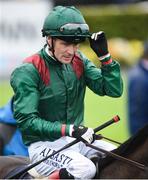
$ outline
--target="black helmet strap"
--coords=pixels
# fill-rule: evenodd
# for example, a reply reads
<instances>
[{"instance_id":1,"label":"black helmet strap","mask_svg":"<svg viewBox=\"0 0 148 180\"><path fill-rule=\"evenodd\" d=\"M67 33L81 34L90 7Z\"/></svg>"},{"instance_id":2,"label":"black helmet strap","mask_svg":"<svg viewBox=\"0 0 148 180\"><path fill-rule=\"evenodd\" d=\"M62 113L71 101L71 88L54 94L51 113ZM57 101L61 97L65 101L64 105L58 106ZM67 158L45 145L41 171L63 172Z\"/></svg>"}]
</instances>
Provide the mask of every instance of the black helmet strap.
<instances>
[{"instance_id":1,"label":"black helmet strap","mask_svg":"<svg viewBox=\"0 0 148 180\"><path fill-rule=\"evenodd\" d=\"M52 54L53 58L59 62L60 62L56 57L54 51L55 53L54 47L54 43L53 39L55 38L51 37L51 46L48 42L46 38L46 42L48 46L48 50L52 52Z\"/></svg>"}]
</instances>

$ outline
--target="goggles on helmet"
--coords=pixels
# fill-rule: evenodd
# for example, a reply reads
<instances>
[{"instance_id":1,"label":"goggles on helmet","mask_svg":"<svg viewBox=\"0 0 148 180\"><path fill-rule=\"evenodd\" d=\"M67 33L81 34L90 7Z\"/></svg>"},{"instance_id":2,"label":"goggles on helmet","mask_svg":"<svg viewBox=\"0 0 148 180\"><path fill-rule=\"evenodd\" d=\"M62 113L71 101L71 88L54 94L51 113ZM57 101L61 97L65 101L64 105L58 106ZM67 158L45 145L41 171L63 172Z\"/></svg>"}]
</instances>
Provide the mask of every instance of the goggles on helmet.
<instances>
[{"instance_id":1,"label":"goggles on helmet","mask_svg":"<svg viewBox=\"0 0 148 180\"><path fill-rule=\"evenodd\" d=\"M66 24L62 26L61 25L59 32L60 30L61 34L66 35L84 35L89 34L89 26L86 24L79 24L73 23L70 23Z\"/></svg>"},{"instance_id":2,"label":"goggles on helmet","mask_svg":"<svg viewBox=\"0 0 148 180\"><path fill-rule=\"evenodd\" d=\"M70 23L62 25L59 29L43 29L43 31L42 29L43 37L47 35L49 35L53 37L56 36L73 36L77 37L75 36L80 37L80 36L83 37L90 37L89 28L89 26L88 25L84 23L84 24L73 23Z\"/></svg>"},{"instance_id":3,"label":"goggles on helmet","mask_svg":"<svg viewBox=\"0 0 148 180\"><path fill-rule=\"evenodd\" d=\"M86 39L86 37L76 36L54 36L55 38L60 39L64 41L69 43L73 43L78 44L84 42Z\"/></svg>"}]
</instances>

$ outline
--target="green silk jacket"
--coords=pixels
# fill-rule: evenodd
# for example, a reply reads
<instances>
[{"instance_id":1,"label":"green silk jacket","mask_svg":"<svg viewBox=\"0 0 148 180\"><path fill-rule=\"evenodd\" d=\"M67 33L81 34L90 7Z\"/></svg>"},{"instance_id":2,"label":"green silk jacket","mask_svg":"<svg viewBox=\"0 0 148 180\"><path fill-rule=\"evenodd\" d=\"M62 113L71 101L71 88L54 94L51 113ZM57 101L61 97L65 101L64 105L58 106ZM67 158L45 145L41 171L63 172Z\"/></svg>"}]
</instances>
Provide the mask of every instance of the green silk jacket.
<instances>
[{"instance_id":1,"label":"green silk jacket","mask_svg":"<svg viewBox=\"0 0 148 180\"><path fill-rule=\"evenodd\" d=\"M18 126L21 130L24 142L27 145L34 142L39 141L53 141L59 138L64 135L68 135L69 129L70 124L78 125L83 124L84 112L84 99L86 87L90 88L93 92L101 96L107 95L113 97L121 97L123 90L123 84L120 73L120 66L118 62L113 60L111 64L106 65L102 65L101 68L98 68L80 52L77 52L71 64L62 64L54 59L46 53L45 49L44 47L41 51L26 59L22 65L14 70L11 76L11 85L13 89L15 94L14 99L14 117L17 121Z\"/></svg>"}]
</instances>

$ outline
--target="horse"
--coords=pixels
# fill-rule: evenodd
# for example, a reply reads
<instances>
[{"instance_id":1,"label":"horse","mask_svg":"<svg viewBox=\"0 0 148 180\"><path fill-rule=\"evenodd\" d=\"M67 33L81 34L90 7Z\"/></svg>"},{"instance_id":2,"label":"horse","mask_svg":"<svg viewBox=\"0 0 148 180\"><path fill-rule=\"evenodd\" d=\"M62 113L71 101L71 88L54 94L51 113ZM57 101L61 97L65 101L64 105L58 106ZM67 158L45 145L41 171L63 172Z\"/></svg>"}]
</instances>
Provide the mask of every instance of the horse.
<instances>
[{"instance_id":1,"label":"horse","mask_svg":"<svg viewBox=\"0 0 148 180\"><path fill-rule=\"evenodd\" d=\"M116 149L112 151L112 152L125 158L133 160L142 164L145 166L145 170L143 170L132 165L130 165L125 162L120 161L115 159L112 157L107 156L103 159L102 159L98 162L99 164L99 174L94 178L101 179L147 179L148 177L148 124L147 124L134 135L122 144Z\"/></svg>"},{"instance_id":2,"label":"horse","mask_svg":"<svg viewBox=\"0 0 148 180\"><path fill-rule=\"evenodd\" d=\"M126 158L133 160L142 164L145 166L145 170L143 170L135 166L129 165L128 163L118 160L117 160L112 157L107 155L106 157L99 160L98 161L98 169L99 173L94 177L97 179L144 179L148 178L148 127L148 123L147 125L138 131L135 135L131 137L117 148L111 152L114 153ZM0 159L0 177L1 179L6 178L9 176L7 175L12 173L10 172L17 172L18 169L22 168L22 169L30 163L28 158L26 157L7 157L1 156ZM20 179L22 179L26 177L28 180L28 174L20 177ZM32 178L34 177L29 176Z\"/></svg>"}]
</instances>

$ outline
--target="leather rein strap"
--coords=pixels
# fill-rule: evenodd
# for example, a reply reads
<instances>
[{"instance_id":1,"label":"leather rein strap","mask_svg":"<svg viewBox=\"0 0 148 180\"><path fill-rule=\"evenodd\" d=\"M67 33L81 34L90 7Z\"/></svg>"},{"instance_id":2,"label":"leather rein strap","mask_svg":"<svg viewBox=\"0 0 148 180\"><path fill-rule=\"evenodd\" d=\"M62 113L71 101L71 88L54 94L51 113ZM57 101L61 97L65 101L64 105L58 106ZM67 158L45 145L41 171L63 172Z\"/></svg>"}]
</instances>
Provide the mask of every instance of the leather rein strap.
<instances>
[{"instance_id":1,"label":"leather rein strap","mask_svg":"<svg viewBox=\"0 0 148 180\"><path fill-rule=\"evenodd\" d=\"M148 167L140 163L126 158L121 156L109 151L107 151L101 148L99 148L91 144L87 143L85 143L86 145L87 146L92 148L98 151L100 151L116 159L121 161L132 165L142 170L148 170Z\"/></svg>"}]
</instances>

